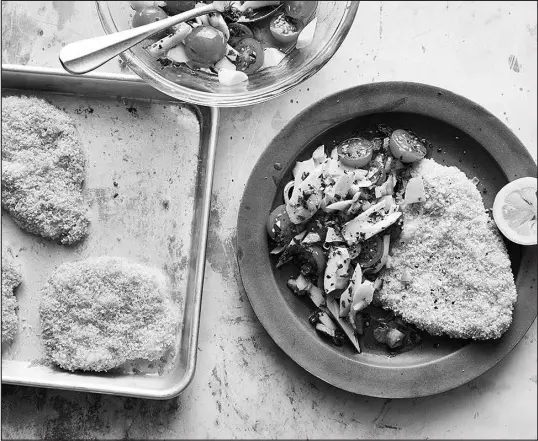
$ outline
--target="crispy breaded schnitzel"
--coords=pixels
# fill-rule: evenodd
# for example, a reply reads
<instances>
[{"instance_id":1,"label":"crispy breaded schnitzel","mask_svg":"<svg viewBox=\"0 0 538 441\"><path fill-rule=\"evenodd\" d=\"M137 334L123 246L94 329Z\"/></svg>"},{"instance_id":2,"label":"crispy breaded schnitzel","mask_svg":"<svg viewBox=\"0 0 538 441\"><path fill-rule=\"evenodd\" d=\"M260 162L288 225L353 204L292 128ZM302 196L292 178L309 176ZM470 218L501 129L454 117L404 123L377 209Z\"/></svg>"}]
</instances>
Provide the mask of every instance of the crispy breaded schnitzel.
<instances>
[{"instance_id":1,"label":"crispy breaded schnitzel","mask_svg":"<svg viewBox=\"0 0 538 441\"><path fill-rule=\"evenodd\" d=\"M171 298L165 276L158 270L115 257L99 257L61 265L53 274L44 288L40 309L43 340L48 358L57 365L68 370L106 371L135 359L158 360L174 345L179 324L179 310Z\"/></svg>"},{"instance_id":2,"label":"crispy breaded schnitzel","mask_svg":"<svg viewBox=\"0 0 538 441\"><path fill-rule=\"evenodd\" d=\"M411 176L422 176L427 199L425 203L410 204L405 208L402 235L392 246L390 264L382 275L383 285L376 296L384 307L402 315L404 320L415 325L433 335L446 335L457 338L485 339L498 338L511 326L512 311L517 295L509 258L504 243L493 222L486 213L480 193L474 184L457 167L445 167L429 159L424 159L411 169ZM406 278L412 279L406 283L401 281L404 271L408 271Z\"/></svg>"},{"instance_id":3,"label":"crispy breaded schnitzel","mask_svg":"<svg viewBox=\"0 0 538 441\"><path fill-rule=\"evenodd\" d=\"M22 275L20 267L15 262L10 251L6 248L2 247L2 267L1 271L2 279L1 283L2 285L2 343L6 343L12 341L16 334L18 326L17 310L18 308L16 299L14 293L15 288L22 282Z\"/></svg>"},{"instance_id":4,"label":"crispy breaded schnitzel","mask_svg":"<svg viewBox=\"0 0 538 441\"><path fill-rule=\"evenodd\" d=\"M23 96L10 96L2 99L2 205L10 214L16 223L24 230L66 244L72 244L82 239L87 233L89 221L86 213L87 209L83 202L82 185L84 178L84 155L79 135L71 118L62 111L41 99Z\"/></svg>"}]
</instances>

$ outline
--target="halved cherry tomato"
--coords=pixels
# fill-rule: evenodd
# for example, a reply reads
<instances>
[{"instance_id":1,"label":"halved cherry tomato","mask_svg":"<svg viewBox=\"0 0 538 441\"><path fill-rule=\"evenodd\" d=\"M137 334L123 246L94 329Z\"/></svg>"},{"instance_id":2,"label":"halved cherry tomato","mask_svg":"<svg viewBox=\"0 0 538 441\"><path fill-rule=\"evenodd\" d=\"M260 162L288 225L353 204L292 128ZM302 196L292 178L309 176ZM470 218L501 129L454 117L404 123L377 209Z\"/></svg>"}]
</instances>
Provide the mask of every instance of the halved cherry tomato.
<instances>
[{"instance_id":1,"label":"halved cherry tomato","mask_svg":"<svg viewBox=\"0 0 538 441\"><path fill-rule=\"evenodd\" d=\"M378 263L383 255L383 240L378 234L365 241L357 258L358 262L363 269L372 267Z\"/></svg>"},{"instance_id":2,"label":"halved cherry tomato","mask_svg":"<svg viewBox=\"0 0 538 441\"><path fill-rule=\"evenodd\" d=\"M236 61L237 70L241 71L247 74L251 74L257 71L262 66L264 58L263 48L259 42L253 38L244 38L235 44L234 49L237 50L238 54Z\"/></svg>"},{"instance_id":3,"label":"halved cherry tomato","mask_svg":"<svg viewBox=\"0 0 538 441\"><path fill-rule=\"evenodd\" d=\"M282 13L277 15L271 20L270 25L270 31L275 39L282 43L292 43L296 41L298 37L304 26L301 22L285 15Z\"/></svg>"},{"instance_id":4,"label":"halved cherry tomato","mask_svg":"<svg viewBox=\"0 0 538 441\"><path fill-rule=\"evenodd\" d=\"M390 138L390 149L393 156L405 163L410 163L424 158L427 152L426 146L424 144L416 134L402 129L397 129L392 134Z\"/></svg>"},{"instance_id":5,"label":"halved cherry tomato","mask_svg":"<svg viewBox=\"0 0 538 441\"><path fill-rule=\"evenodd\" d=\"M172 16L195 8L196 1L192 0L193 1L165 1L165 5L161 7L165 12Z\"/></svg>"},{"instance_id":6,"label":"halved cherry tomato","mask_svg":"<svg viewBox=\"0 0 538 441\"><path fill-rule=\"evenodd\" d=\"M364 138L350 138L340 143L337 148L338 156L339 160L344 164L348 166L358 168L366 166L371 161L373 150L373 143Z\"/></svg>"},{"instance_id":7,"label":"halved cherry tomato","mask_svg":"<svg viewBox=\"0 0 538 441\"><path fill-rule=\"evenodd\" d=\"M302 22L307 23L311 17L312 17L316 10L318 2L316 1L286 1L284 6L286 15Z\"/></svg>"},{"instance_id":8,"label":"halved cherry tomato","mask_svg":"<svg viewBox=\"0 0 538 441\"><path fill-rule=\"evenodd\" d=\"M210 26L201 26L193 29L186 38L184 43L187 56L193 61L206 66L213 65L224 57L226 53L226 41L222 32Z\"/></svg>"},{"instance_id":9,"label":"halved cherry tomato","mask_svg":"<svg viewBox=\"0 0 538 441\"><path fill-rule=\"evenodd\" d=\"M292 223L286 210L286 205L282 204L273 210L267 219L266 228L269 235L275 242L287 245L294 236L299 232L296 225Z\"/></svg>"}]
</instances>

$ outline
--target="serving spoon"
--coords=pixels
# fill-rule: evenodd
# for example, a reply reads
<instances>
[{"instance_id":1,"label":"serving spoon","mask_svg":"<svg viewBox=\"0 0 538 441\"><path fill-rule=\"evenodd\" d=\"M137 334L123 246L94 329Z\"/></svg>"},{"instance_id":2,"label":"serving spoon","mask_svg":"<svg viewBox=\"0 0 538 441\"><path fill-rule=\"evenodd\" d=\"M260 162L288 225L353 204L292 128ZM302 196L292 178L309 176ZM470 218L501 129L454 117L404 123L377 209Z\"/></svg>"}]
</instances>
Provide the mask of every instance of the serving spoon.
<instances>
[{"instance_id":1,"label":"serving spoon","mask_svg":"<svg viewBox=\"0 0 538 441\"><path fill-rule=\"evenodd\" d=\"M66 71L73 74L84 74L97 68L116 56L155 34L180 23L188 21L200 16L216 12L223 13L231 8L232 1L214 1L214 2L155 22L123 31L83 40L68 44L60 51L59 58L61 64ZM274 14L283 5L280 4L266 12L254 14L252 17L246 18L242 16L237 21L241 23L250 23L262 20Z\"/></svg>"}]
</instances>

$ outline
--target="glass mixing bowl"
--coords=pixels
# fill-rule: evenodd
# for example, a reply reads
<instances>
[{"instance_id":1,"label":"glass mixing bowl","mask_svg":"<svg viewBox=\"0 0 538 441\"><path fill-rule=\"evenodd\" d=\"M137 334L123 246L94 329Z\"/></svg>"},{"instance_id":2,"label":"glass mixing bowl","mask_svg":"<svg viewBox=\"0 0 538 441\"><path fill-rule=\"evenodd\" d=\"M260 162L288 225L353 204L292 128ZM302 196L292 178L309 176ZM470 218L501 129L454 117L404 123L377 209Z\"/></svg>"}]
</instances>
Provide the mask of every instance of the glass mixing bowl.
<instances>
[{"instance_id":1,"label":"glass mixing bowl","mask_svg":"<svg viewBox=\"0 0 538 441\"><path fill-rule=\"evenodd\" d=\"M319 1L317 13L317 25L313 41L310 45L299 50L294 50L277 66L266 69L249 76L249 81L233 86L222 85L216 76L199 71L195 71L185 66L163 68L161 64L144 49L149 42L142 42L121 54L121 58L128 67L153 87L179 100L204 106L235 107L261 103L284 93L310 77L323 67L335 53L345 38L355 18L359 5L359 1ZM129 29L134 12L127 1L96 1L97 11L106 34Z\"/></svg>"}]
</instances>

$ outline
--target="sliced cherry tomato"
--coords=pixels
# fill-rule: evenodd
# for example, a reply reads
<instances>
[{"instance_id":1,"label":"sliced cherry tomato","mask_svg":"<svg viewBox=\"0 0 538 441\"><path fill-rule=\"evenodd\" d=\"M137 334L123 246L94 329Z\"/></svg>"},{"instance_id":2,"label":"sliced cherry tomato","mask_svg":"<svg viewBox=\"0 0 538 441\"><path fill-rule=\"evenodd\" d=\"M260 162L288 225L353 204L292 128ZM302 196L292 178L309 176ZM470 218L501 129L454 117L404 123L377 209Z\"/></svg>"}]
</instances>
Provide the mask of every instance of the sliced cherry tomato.
<instances>
[{"instance_id":1,"label":"sliced cherry tomato","mask_svg":"<svg viewBox=\"0 0 538 441\"><path fill-rule=\"evenodd\" d=\"M238 54L236 61L237 70L241 71L247 74L251 74L257 71L262 66L264 58L263 48L259 42L253 38L244 38L235 44L234 49L237 50Z\"/></svg>"},{"instance_id":2,"label":"sliced cherry tomato","mask_svg":"<svg viewBox=\"0 0 538 441\"><path fill-rule=\"evenodd\" d=\"M390 138L390 149L393 156L405 163L411 163L423 159L427 152L426 146L424 144L416 134L402 129L397 129L392 134Z\"/></svg>"},{"instance_id":3,"label":"sliced cherry tomato","mask_svg":"<svg viewBox=\"0 0 538 441\"><path fill-rule=\"evenodd\" d=\"M271 20L270 25L270 31L274 38L278 41L282 43L292 43L296 41L298 37L304 26L301 22L285 15L282 13L277 15Z\"/></svg>"},{"instance_id":4,"label":"sliced cherry tomato","mask_svg":"<svg viewBox=\"0 0 538 441\"><path fill-rule=\"evenodd\" d=\"M165 1L165 5L161 7L165 12L172 16L195 8L196 1L192 1Z\"/></svg>"},{"instance_id":5,"label":"sliced cherry tomato","mask_svg":"<svg viewBox=\"0 0 538 441\"><path fill-rule=\"evenodd\" d=\"M364 138L350 138L340 143L337 148L338 156L339 160L344 164L348 166L358 168L366 166L371 161L373 150L373 143Z\"/></svg>"},{"instance_id":6,"label":"sliced cherry tomato","mask_svg":"<svg viewBox=\"0 0 538 441\"><path fill-rule=\"evenodd\" d=\"M377 264L380 260L383 254L383 240L378 234L365 241L362 246L361 250L357 259L360 265L363 269L372 267Z\"/></svg>"},{"instance_id":7,"label":"sliced cherry tomato","mask_svg":"<svg viewBox=\"0 0 538 441\"><path fill-rule=\"evenodd\" d=\"M318 2L316 1L286 1L284 6L286 15L302 22L307 23L311 17L312 17L316 10Z\"/></svg>"},{"instance_id":8,"label":"sliced cherry tomato","mask_svg":"<svg viewBox=\"0 0 538 441\"><path fill-rule=\"evenodd\" d=\"M210 26L201 26L193 29L186 38L184 43L187 56L193 61L206 66L213 65L224 57L226 53L226 41L222 32Z\"/></svg>"},{"instance_id":9,"label":"sliced cherry tomato","mask_svg":"<svg viewBox=\"0 0 538 441\"><path fill-rule=\"evenodd\" d=\"M298 234L298 230L296 225L292 223L286 210L286 205L282 204L273 210L267 219L266 228L269 235L275 242L287 245L294 236Z\"/></svg>"}]
</instances>

